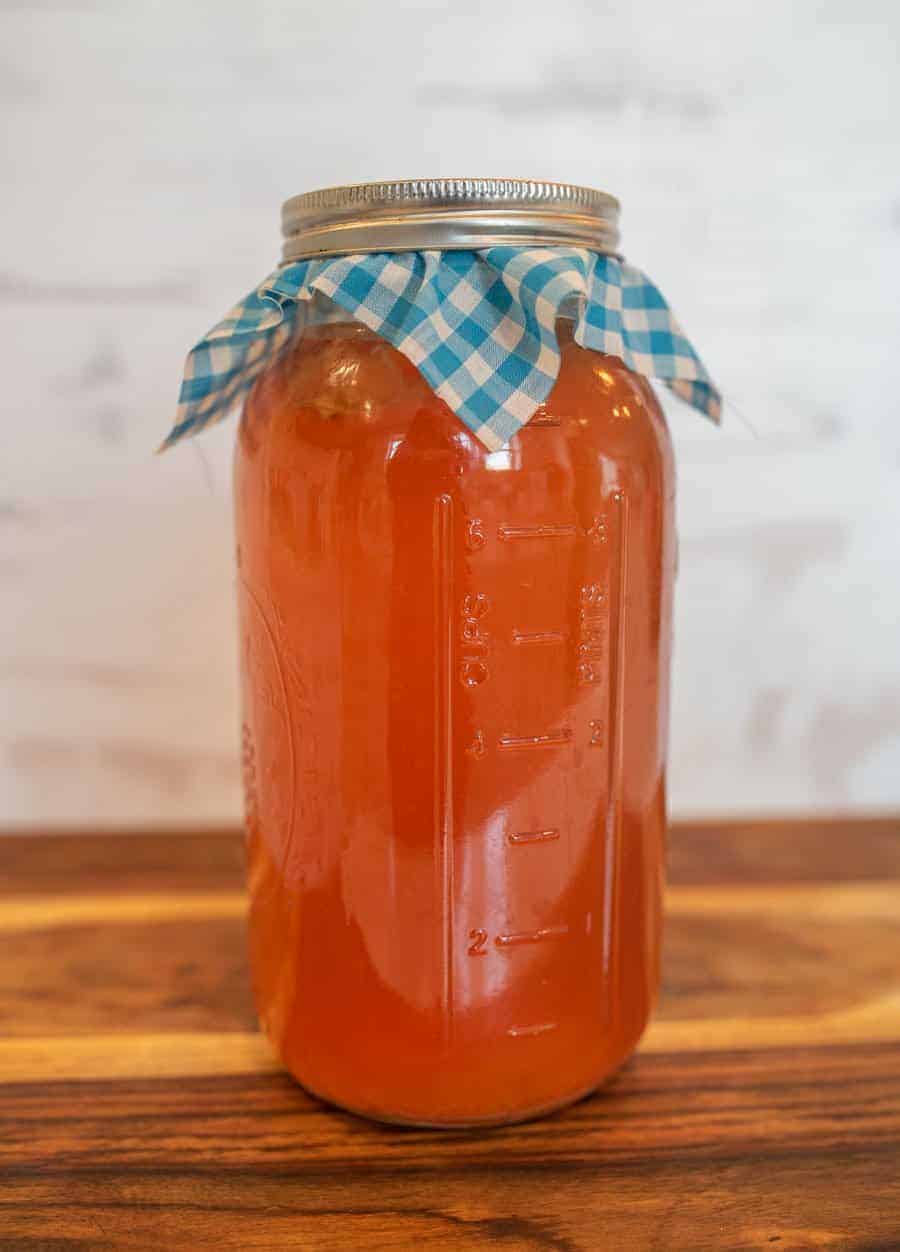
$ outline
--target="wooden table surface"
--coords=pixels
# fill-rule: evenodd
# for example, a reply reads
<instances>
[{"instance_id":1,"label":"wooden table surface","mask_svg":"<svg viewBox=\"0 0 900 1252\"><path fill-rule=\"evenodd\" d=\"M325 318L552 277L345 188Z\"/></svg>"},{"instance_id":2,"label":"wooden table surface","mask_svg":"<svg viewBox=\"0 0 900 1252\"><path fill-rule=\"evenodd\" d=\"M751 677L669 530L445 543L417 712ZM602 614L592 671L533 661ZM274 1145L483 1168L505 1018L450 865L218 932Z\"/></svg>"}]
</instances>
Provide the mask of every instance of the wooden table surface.
<instances>
[{"instance_id":1,"label":"wooden table surface","mask_svg":"<svg viewBox=\"0 0 900 1252\"><path fill-rule=\"evenodd\" d=\"M603 1092L551 1118L507 1129L442 1133L378 1127L320 1105L278 1070L255 1027L244 956L241 845L237 833L9 836L0 850L0 1249L402 1249L725 1249L900 1249L900 820L689 826L672 831L664 996L639 1054Z\"/></svg>"}]
</instances>

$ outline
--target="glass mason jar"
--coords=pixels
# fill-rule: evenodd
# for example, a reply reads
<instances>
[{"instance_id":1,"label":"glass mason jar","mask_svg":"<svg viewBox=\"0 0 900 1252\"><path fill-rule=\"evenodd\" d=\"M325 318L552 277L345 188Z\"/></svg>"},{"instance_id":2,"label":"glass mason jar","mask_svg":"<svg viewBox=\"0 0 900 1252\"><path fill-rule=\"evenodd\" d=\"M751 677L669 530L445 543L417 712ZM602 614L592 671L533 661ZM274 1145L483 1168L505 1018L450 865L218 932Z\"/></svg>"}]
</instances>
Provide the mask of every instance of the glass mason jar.
<instances>
[{"instance_id":1,"label":"glass mason jar","mask_svg":"<svg viewBox=\"0 0 900 1252\"><path fill-rule=\"evenodd\" d=\"M257 382L242 416L235 466L252 970L260 1019L285 1065L310 1092L343 1107L381 1120L441 1126L485 1124L528 1118L584 1096L623 1063L644 1030L658 987L665 820L665 769L674 546L672 457L665 421L650 384L616 359L576 346L570 320L559 320L561 368L550 398L505 449L488 451L437 396L406 357L376 334L319 301L303 328Z\"/></svg>"}]
</instances>

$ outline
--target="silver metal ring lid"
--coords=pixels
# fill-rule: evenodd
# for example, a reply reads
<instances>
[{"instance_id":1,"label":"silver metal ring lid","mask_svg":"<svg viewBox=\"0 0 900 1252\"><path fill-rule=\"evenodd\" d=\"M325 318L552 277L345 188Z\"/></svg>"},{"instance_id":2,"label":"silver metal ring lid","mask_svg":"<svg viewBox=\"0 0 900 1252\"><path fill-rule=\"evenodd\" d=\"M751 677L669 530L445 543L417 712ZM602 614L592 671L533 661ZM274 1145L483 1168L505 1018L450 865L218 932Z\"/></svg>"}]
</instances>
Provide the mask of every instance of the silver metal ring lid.
<instances>
[{"instance_id":1,"label":"silver metal ring lid","mask_svg":"<svg viewBox=\"0 0 900 1252\"><path fill-rule=\"evenodd\" d=\"M318 256L384 251L476 249L499 245L528 246L579 246L603 253L617 253L619 240L619 202L611 195L574 184L508 179L453 178L367 183L335 187L298 195L286 201L282 207L283 262Z\"/></svg>"}]
</instances>

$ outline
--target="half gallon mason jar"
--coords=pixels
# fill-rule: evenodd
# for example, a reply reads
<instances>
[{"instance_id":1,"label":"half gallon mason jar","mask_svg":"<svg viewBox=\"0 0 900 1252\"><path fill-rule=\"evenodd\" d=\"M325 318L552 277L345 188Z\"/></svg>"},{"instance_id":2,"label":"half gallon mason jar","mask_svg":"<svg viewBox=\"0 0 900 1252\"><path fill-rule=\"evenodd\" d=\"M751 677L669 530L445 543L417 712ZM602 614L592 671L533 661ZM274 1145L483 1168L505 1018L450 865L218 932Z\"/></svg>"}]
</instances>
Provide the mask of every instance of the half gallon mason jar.
<instances>
[{"instance_id":1,"label":"half gallon mason jar","mask_svg":"<svg viewBox=\"0 0 900 1252\"><path fill-rule=\"evenodd\" d=\"M318 296L297 334L256 383L241 422L235 479L240 599L252 970L260 1019L286 1066L312 1094L375 1119L436 1126L489 1124L531 1117L584 1096L621 1065L642 1035L658 986L665 819L665 768L674 545L672 456L664 418L650 385L617 359L576 346L571 320L557 323L562 367L548 400L507 446L490 452L432 390L414 364L379 335ZM500 182L498 196L454 198L452 187L427 206L401 185L377 210L351 191L287 202L288 256L381 250L488 247L494 241L603 247L603 232L584 215L540 199L505 213Z\"/></svg>"}]
</instances>

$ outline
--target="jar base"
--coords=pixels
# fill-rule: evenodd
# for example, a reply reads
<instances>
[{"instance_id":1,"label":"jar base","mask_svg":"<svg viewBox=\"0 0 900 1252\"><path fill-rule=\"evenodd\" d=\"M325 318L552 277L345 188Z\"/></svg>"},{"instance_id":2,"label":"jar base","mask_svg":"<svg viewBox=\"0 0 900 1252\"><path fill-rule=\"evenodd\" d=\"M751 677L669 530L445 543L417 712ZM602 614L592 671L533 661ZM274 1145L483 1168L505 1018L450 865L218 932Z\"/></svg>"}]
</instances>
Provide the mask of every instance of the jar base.
<instances>
[{"instance_id":1,"label":"jar base","mask_svg":"<svg viewBox=\"0 0 900 1252\"><path fill-rule=\"evenodd\" d=\"M590 1083L572 1093L526 1110L483 1117L446 1118L441 1120L383 1113L356 1106L326 1095L287 1070L292 1079L311 1097L336 1110L378 1124L403 1128L442 1131L488 1129L521 1124L549 1116L590 1097L613 1080L634 1056L632 1051Z\"/></svg>"}]
</instances>

